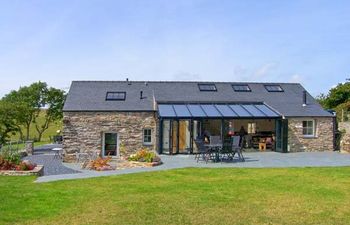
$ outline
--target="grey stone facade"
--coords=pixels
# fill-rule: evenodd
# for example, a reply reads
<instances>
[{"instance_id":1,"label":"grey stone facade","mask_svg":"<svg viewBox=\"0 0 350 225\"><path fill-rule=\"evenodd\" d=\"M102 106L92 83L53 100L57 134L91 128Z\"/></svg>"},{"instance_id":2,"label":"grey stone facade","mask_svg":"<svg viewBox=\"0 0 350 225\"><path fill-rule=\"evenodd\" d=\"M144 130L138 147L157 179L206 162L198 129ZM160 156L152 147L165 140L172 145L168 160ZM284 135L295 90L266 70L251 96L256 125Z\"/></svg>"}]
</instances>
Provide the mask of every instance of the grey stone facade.
<instances>
[{"instance_id":1,"label":"grey stone facade","mask_svg":"<svg viewBox=\"0 0 350 225\"><path fill-rule=\"evenodd\" d=\"M329 117L312 117L310 118L288 118L288 144L290 152L298 152L303 151L307 152L318 151L326 151L333 150L334 146L333 145L333 126L334 126L333 122L333 118ZM307 120L315 120L315 137L305 137L303 134L303 130L302 121Z\"/></svg>"},{"instance_id":2,"label":"grey stone facade","mask_svg":"<svg viewBox=\"0 0 350 225\"><path fill-rule=\"evenodd\" d=\"M154 112L64 112L64 117L63 121L64 125L63 134L63 142L65 161L70 161L75 159L75 152L81 152L101 151L103 148L103 134L107 132L117 133L118 135L119 153L121 142L127 154L131 154L142 148L146 148L155 150L157 145L157 135L156 116ZM143 129L150 128L152 129L152 145L143 145Z\"/></svg>"}]
</instances>

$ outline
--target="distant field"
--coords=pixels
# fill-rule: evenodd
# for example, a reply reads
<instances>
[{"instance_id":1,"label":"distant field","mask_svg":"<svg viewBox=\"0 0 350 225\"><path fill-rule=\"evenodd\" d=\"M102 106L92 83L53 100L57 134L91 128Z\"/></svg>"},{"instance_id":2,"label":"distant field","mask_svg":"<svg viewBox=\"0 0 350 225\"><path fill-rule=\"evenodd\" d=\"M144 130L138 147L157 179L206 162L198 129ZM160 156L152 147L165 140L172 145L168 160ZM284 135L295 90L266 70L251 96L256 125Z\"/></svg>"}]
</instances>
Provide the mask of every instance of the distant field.
<instances>
[{"instance_id":1,"label":"distant field","mask_svg":"<svg viewBox=\"0 0 350 225\"><path fill-rule=\"evenodd\" d=\"M47 143L51 141L50 138L51 137L55 135L57 130L62 130L62 121L58 121L58 122L50 124L49 128L43 133L42 140L40 141L44 142L48 142ZM30 129L30 138L31 140L35 140L38 138L38 134L35 128L35 126L33 123ZM38 124L40 124L40 125L44 123L44 112L41 112L37 120ZM18 132L17 134L11 136L11 141L18 141L20 136ZM24 128L22 129L24 136L25 134L25 129Z\"/></svg>"}]
</instances>

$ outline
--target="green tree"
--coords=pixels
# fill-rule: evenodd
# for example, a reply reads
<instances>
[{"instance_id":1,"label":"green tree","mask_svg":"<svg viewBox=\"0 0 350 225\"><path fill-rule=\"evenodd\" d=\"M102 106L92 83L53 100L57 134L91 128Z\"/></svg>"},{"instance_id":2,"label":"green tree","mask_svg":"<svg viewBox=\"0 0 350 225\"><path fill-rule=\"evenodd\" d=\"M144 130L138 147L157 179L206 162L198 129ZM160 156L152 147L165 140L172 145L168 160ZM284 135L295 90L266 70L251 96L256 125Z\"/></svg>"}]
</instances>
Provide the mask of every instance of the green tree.
<instances>
[{"instance_id":1,"label":"green tree","mask_svg":"<svg viewBox=\"0 0 350 225\"><path fill-rule=\"evenodd\" d=\"M321 105L325 108L332 109L334 109L339 105L347 102L350 101L350 82L345 82L347 83L341 83L339 84L335 87L329 90L329 93L326 95L322 94L320 95L316 98Z\"/></svg>"},{"instance_id":2,"label":"green tree","mask_svg":"<svg viewBox=\"0 0 350 225\"><path fill-rule=\"evenodd\" d=\"M4 144L11 133L13 133L17 131L18 127L16 126L16 122L17 108L14 104L10 103L0 100L0 145Z\"/></svg>"},{"instance_id":3,"label":"green tree","mask_svg":"<svg viewBox=\"0 0 350 225\"><path fill-rule=\"evenodd\" d=\"M47 88L47 84L41 81L34 83L29 86L20 87L18 91L12 91L7 95L3 99L8 102L18 105L21 109L18 114L16 120L17 118L17 125L21 134L23 134L21 126L23 126L25 130L25 140L29 140L30 127L36 120L39 115L41 108L44 106L43 101L43 97L42 99L43 94Z\"/></svg>"},{"instance_id":4,"label":"green tree","mask_svg":"<svg viewBox=\"0 0 350 225\"><path fill-rule=\"evenodd\" d=\"M47 89L47 88L43 91L42 102L46 109L42 111L45 112L45 119L43 124L39 124L35 121L35 127L38 133L38 141L41 141L42 136L44 132L48 129L50 124L55 121L62 119L63 115L62 109L63 109L64 102L65 98L65 94L62 90L54 88L50 87L52 88Z\"/></svg>"},{"instance_id":5,"label":"green tree","mask_svg":"<svg viewBox=\"0 0 350 225\"><path fill-rule=\"evenodd\" d=\"M63 91L58 89L53 88L49 88L45 82L40 82L40 81L27 86L21 87L16 91L12 91L2 99L6 102L14 104L18 108L18 112L16 115L16 124L17 130L22 138L24 137L22 129L23 127L25 131L25 139L28 140L30 136L30 128L34 125L38 133L38 138L40 142L42 135L48 128L51 123L56 120L62 118L62 111L64 100L65 95ZM39 114L45 112L45 119L44 124L37 123L37 121Z\"/></svg>"}]
</instances>

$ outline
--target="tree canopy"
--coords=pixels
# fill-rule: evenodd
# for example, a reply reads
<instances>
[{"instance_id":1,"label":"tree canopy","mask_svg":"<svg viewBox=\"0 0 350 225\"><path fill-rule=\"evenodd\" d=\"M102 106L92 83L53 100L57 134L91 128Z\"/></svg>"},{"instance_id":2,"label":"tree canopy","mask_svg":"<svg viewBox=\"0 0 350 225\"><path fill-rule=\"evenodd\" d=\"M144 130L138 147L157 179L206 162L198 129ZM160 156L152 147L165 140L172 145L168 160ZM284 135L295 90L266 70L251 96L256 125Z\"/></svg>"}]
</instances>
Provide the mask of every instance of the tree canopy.
<instances>
[{"instance_id":1,"label":"tree canopy","mask_svg":"<svg viewBox=\"0 0 350 225\"><path fill-rule=\"evenodd\" d=\"M62 90L50 87L44 82L39 81L28 86L21 87L17 90L12 91L3 98L2 101L10 111L15 108L17 113L13 115L14 125L13 125L20 134L21 138L28 140L29 138L30 127L34 126L38 133L38 140L39 142L44 131L48 129L50 123L54 121L62 118L62 110L65 98L65 94ZM37 124L37 118L41 112L45 112L45 119L44 124ZM22 129L25 128L25 137L24 137Z\"/></svg>"},{"instance_id":2,"label":"tree canopy","mask_svg":"<svg viewBox=\"0 0 350 225\"><path fill-rule=\"evenodd\" d=\"M341 83L339 84L335 87L329 90L329 93L325 95L326 94L322 94L317 97L317 99L321 105L325 108L330 109L334 109L339 105L347 102L350 101L350 82L345 82L347 83Z\"/></svg>"}]
</instances>

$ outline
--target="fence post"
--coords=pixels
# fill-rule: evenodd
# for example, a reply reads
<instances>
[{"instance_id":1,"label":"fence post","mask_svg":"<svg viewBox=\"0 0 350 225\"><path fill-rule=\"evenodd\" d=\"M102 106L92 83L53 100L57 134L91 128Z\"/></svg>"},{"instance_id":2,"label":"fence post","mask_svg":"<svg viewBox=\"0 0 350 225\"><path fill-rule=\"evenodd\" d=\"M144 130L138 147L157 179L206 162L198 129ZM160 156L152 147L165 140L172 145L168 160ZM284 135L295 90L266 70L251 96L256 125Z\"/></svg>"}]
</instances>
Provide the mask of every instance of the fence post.
<instances>
[{"instance_id":1,"label":"fence post","mask_svg":"<svg viewBox=\"0 0 350 225\"><path fill-rule=\"evenodd\" d=\"M34 148L33 141L26 141L25 144L25 149L28 155L33 155L33 150Z\"/></svg>"}]
</instances>

